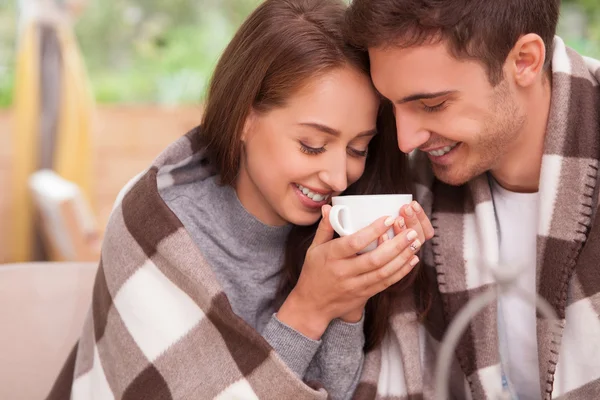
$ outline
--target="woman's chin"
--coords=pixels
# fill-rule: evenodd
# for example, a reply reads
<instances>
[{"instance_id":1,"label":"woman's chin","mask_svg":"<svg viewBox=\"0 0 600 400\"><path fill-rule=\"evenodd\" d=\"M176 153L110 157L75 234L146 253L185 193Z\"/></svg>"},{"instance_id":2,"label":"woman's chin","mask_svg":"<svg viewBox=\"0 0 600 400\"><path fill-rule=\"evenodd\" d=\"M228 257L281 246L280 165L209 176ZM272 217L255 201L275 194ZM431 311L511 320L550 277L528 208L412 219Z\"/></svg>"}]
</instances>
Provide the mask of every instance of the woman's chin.
<instances>
[{"instance_id":1,"label":"woman's chin","mask_svg":"<svg viewBox=\"0 0 600 400\"><path fill-rule=\"evenodd\" d=\"M300 211L290 213L287 217L288 222L294 225L303 226L309 226L314 224L320 219L321 215L320 209L314 212Z\"/></svg>"}]
</instances>

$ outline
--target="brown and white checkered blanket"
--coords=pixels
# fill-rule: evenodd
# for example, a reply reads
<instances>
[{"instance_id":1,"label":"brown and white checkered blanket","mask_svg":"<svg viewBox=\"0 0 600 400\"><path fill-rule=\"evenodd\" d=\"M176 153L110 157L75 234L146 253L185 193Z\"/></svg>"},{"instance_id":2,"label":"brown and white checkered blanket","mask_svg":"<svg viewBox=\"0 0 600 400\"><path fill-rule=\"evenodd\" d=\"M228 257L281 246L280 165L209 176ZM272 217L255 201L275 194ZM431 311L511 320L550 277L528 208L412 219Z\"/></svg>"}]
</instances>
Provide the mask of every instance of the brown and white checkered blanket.
<instances>
[{"instance_id":1,"label":"brown and white checkered blanket","mask_svg":"<svg viewBox=\"0 0 600 400\"><path fill-rule=\"evenodd\" d=\"M544 398L600 399L600 214L598 210L600 142L600 62L579 55L566 47L560 38L556 38L552 64L552 98L539 187L540 203L537 239L537 290L556 311L560 321L553 322L538 316L537 333L541 392ZM494 285L495 280L483 266L497 264L499 259L497 226L488 177L480 176L462 187L451 187L433 179L424 156L413 159L420 177L416 195L431 214L436 233L434 239L423 248L426 267L437 281L437 302L427 321L424 349L425 358L435 359L436 349L448 323L469 300ZM463 396L478 399L494 399L501 388L501 374L498 348L497 307L495 302L473 320L455 351L458 377L452 383L468 388Z\"/></svg>"},{"instance_id":2,"label":"brown and white checkered blanket","mask_svg":"<svg viewBox=\"0 0 600 400\"><path fill-rule=\"evenodd\" d=\"M67 361L50 394L50 399L286 399L326 399L328 395L317 382L306 383L299 380L261 336L234 313L211 268L178 219L160 197L159 190L165 187L201 180L215 173L205 158L195 130L171 145L157 158L149 169L136 177L122 191L109 220L94 288L92 305L79 342ZM375 394L369 382L378 383L381 361L386 359L378 349L367 356L360 398L369 399ZM396 370L389 370L382 385L396 385Z\"/></svg>"},{"instance_id":3,"label":"brown and white checkered blanket","mask_svg":"<svg viewBox=\"0 0 600 400\"><path fill-rule=\"evenodd\" d=\"M80 339L52 390L49 399L295 399L325 399L327 394L298 380L257 332L235 315L206 261L181 224L158 195L159 188L205 178L212 173L193 132L171 146L126 189L114 209L107 229L91 307ZM538 241L538 289L559 314L560 335L551 335L551 322L538 318L538 337L542 392L546 398L600 399L600 222L597 215L600 144L600 64L566 49L558 37L554 54L552 106L540 185L541 202ZM418 196L436 226L436 237L424 247L426 269L436 275L438 297L425 325L417 323L411 295L399 299L383 344L366 355L363 373L354 398L388 400L433 398L433 376L437 350L447 323L469 299L494 284L490 276L479 267L484 263L498 261L497 229L487 176L480 177L461 188L452 188L432 179L426 159L417 160ZM495 306L490 306L473 321L458 348L451 382L459 398L492 399L501 388Z\"/></svg>"}]
</instances>

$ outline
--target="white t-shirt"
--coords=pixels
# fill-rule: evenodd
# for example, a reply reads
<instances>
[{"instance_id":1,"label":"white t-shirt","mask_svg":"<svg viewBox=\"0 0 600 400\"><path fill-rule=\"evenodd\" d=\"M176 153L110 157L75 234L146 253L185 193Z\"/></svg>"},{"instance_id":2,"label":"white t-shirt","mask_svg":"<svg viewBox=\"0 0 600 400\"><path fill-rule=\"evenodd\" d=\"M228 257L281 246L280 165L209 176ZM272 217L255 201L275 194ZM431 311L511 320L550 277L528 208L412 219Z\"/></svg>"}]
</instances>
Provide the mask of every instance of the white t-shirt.
<instances>
[{"instance_id":1,"label":"white t-shirt","mask_svg":"<svg viewBox=\"0 0 600 400\"><path fill-rule=\"evenodd\" d=\"M499 334L503 367L507 378L519 400L541 399L540 387L536 329L536 313L534 305L519 297L514 290L510 290L499 297ZM536 292L536 244L539 208L538 193L514 193L503 188L492 178L492 192L499 232L499 269L504 265L519 267L522 272L517 279L516 285L532 295Z\"/></svg>"}]
</instances>

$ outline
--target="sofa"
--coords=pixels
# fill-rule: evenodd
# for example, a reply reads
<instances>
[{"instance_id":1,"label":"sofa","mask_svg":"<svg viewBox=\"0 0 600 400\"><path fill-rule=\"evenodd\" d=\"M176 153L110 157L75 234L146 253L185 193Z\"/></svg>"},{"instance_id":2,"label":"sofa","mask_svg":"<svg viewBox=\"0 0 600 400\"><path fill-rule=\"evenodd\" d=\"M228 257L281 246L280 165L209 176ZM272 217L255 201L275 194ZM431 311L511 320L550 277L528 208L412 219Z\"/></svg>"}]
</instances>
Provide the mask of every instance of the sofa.
<instances>
[{"instance_id":1,"label":"sofa","mask_svg":"<svg viewBox=\"0 0 600 400\"><path fill-rule=\"evenodd\" d=\"M23 400L36 400L45 398L69 353L78 339L91 301L94 279L98 264L94 262L41 262L37 263L7 264L0 265L0 399Z\"/></svg>"}]
</instances>

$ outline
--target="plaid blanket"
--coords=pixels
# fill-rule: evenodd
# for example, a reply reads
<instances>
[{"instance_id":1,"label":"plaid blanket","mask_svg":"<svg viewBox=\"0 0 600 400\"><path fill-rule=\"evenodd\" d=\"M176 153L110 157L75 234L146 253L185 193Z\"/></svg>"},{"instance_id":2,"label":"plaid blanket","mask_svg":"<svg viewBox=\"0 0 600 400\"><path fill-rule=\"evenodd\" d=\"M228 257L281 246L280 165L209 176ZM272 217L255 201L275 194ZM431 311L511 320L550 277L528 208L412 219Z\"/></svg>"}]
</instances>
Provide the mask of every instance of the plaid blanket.
<instances>
[{"instance_id":1,"label":"plaid blanket","mask_svg":"<svg viewBox=\"0 0 600 400\"><path fill-rule=\"evenodd\" d=\"M329 396L318 382L302 382L282 361L261 335L234 313L210 266L179 220L163 201L159 193L162 188L201 180L216 173L205 156L196 131L192 131L168 147L153 163L151 167L132 180L121 192L109 220L94 288L92 305L85 322L80 340L67 361L48 398L53 399L263 399L325 399ZM379 348L366 356L363 380L357 399L372 399L376 392L385 393L388 386L395 390L404 364L409 366L408 360L387 360L388 355ZM386 343L398 349L413 345L415 341L401 340L407 334L402 330L397 338L386 337ZM416 327L413 308L393 317L399 327L412 323ZM418 381L420 370L415 368L414 382Z\"/></svg>"},{"instance_id":2,"label":"plaid blanket","mask_svg":"<svg viewBox=\"0 0 600 400\"><path fill-rule=\"evenodd\" d=\"M598 173L600 154L600 62L582 57L564 45L560 38L556 38L552 64L552 97L539 188L540 197L539 222L537 234L537 291L557 312L558 322L537 316L537 335L541 392L544 399L557 398L580 399L600 398L600 215L598 211ZM434 179L424 156L418 155L413 160L418 175L417 196L431 216L436 232L434 239L424 246L424 263L436 282L437 301L426 322L427 333L422 336L425 358L435 359L435 355L448 323L474 297L495 285L495 280L483 266L497 264L499 259L497 226L488 175L481 175L462 187L451 187ZM497 306L495 302L473 319L457 347L454 384L459 397L493 400L501 390L501 374L497 326ZM422 364L426 371L434 367L430 364ZM430 385L425 374L424 386Z\"/></svg>"},{"instance_id":3,"label":"plaid blanket","mask_svg":"<svg viewBox=\"0 0 600 400\"><path fill-rule=\"evenodd\" d=\"M234 314L211 269L179 221L158 195L161 188L202 179L214 173L193 131L169 147L125 189L110 218L94 289L93 303L79 341L50 393L49 399L284 399L324 399L328 396L318 383L308 384L298 380L259 334ZM597 179L600 154L600 62L578 56L557 38L554 55L552 104L540 185L541 204L538 237L538 291L550 302L559 317L558 323L537 317L541 390L545 398L595 399L600 391L600 222L597 215L598 191ZM482 175L461 188L450 187L433 179L426 158L416 158L417 196L434 221L437 236L423 247L425 270L435 275L437 300L423 325L415 318L415 301L409 293L398 299L384 342L366 355L361 379L353 399L399 400L434 397L433 379L436 355L447 324L470 299L495 284L490 275L482 272L480 265L498 261L498 237L488 178ZM497 311L495 305L486 308L470 325L456 351L456 359L452 369L451 385L458 398L492 399L500 391L501 383L496 325Z\"/></svg>"}]
</instances>

